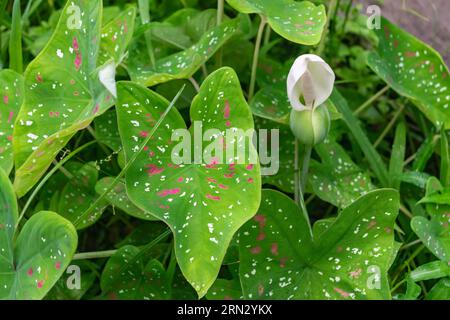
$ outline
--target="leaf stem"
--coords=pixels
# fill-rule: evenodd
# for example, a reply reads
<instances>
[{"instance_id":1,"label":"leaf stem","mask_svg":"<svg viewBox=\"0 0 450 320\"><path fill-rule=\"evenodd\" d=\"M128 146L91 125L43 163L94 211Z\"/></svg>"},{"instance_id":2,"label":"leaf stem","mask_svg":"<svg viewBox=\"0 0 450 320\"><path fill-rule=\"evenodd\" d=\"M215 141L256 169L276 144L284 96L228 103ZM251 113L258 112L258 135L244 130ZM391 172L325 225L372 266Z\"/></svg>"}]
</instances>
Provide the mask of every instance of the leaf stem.
<instances>
[{"instance_id":1,"label":"leaf stem","mask_svg":"<svg viewBox=\"0 0 450 320\"><path fill-rule=\"evenodd\" d=\"M294 179L295 185L295 201L301 209L304 218L308 225L311 238L313 235L310 221L309 216L306 205L304 199L303 189L300 175L299 160L299 141L297 138L295 141L295 152L294 163L295 175ZM307 158L306 154L309 151L305 150L305 159L310 158L310 154ZM307 163L309 167L309 159ZM305 147L307 148L313 149L310 147ZM302 174L303 176L303 171Z\"/></svg>"},{"instance_id":2,"label":"leaf stem","mask_svg":"<svg viewBox=\"0 0 450 320\"><path fill-rule=\"evenodd\" d=\"M374 148L378 148L376 147L382 142L385 137L389 132L392 128L396 122L398 118L402 113L404 111L405 105L402 105L400 109L396 112L394 116L386 127L375 142L374 144Z\"/></svg>"},{"instance_id":3,"label":"leaf stem","mask_svg":"<svg viewBox=\"0 0 450 320\"><path fill-rule=\"evenodd\" d=\"M73 261L77 260L96 259L107 258L113 255L117 252L117 249L112 249L114 250L98 251L94 252L90 252L78 253L74 255L72 259Z\"/></svg>"},{"instance_id":4,"label":"leaf stem","mask_svg":"<svg viewBox=\"0 0 450 320\"><path fill-rule=\"evenodd\" d=\"M222 23L224 16L224 0L217 0L217 26L218 26ZM223 47L222 47L218 50L217 54L216 59L217 66L220 68L222 66L223 60Z\"/></svg>"},{"instance_id":5,"label":"leaf stem","mask_svg":"<svg viewBox=\"0 0 450 320\"><path fill-rule=\"evenodd\" d=\"M258 66L260 49L263 35L266 23L267 23L267 19L266 17L261 15L261 19L256 40L252 67L250 84L248 98L249 102L253 97L255 92L256 79Z\"/></svg>"},{"instance_id":6,"label":"leaf stem","mask_svg":"<svg viewBox=\"0 0 450 320\"><path fill-rule=\"evenodd\" d=\"M322 36L321 40L316 51L316 53L319 57L322 54L325 47L326 40L329 30L330 21L331 17L331 14L336 10L337 0L331 0L328 9L326 22Z\"/></svg>"},{"instance_id":7,"label":"leaf stem","mask_svg":"<svg viewBox=\"0 0 450 320\"><path fill-rule=\"evenodd\" d=\"M45 177L44 177L33 191L31 195L28 199L25 205L22 210L20 215L16 223L15 229L17 230L18 224L19 226L20 221L24 216L27 210L36 196L39 191L55 172L59 170L64 164L76 155L85 149L95 144L96 142L97 141L92 141L90 142L85 144L78 148L72 152L66 157L54 166L50 172L49 171Z\"/></svg>"},{"instance_id":8,"label":"leaf stem","mask_svg":"<svg viewBox=\"0 0 450 320\"><path fill-rule=\"evenodd\" d=\"M379 98L390 88L389 85L387 85L384 87L370 98L354 111L353 114L356 116L363 112L368 107Z\"/></svg>"},{"instance_id":9,"label":"leaf stem","mask_svg":"<svg viewBox=\"0 0 450 320\"><path fill-rule=\"evenodd\" d=\"M98 259L102 258L106 258L111 256L115 254L118 250L114 249L110 250L93 252L78 253L73 256L72 260ZM146 245L142 247L141 251L133 258L133 261L137 260L140 256L148 250L150 249L161 241L169 235L170 235L172 230L168 229L165 231L156 238Z\"/></svg>"},{"instance_id":10,"label":"leaf stem","mask_svg":"<svg viewBox=\"0 0 450 320\"><path fill-rule=\"evenodd\" d=\"M307 179L309 169L309 165L311 157L312 150L312 146L308 145L305 146L304 157L302 166L301 185L301 189L305 191Z\"/></svg>"},{"instance_id":11,"label":"leaf stem","mask_svg":"<svg viewBox=\"0 0 450 320\"><path fill-rule=\"evenodd\" d=\"M148 143L165 118L170 111L178 100L182 93L185 88L185 85L183 85L167 108L153 128L137 152L134 153L125 166L119 174L113 181L109 187L94 201L88 209L75 220L73 224L77 227L83 219L91 213L106 196L110 193L125 174L137 158L142 152L145 147Z\"/></svg>"},{"instance_id":12,"label":"leaf stem","mask_svg":"<svg viewBox=\"0 0 450 320\"><path fill-rule=\"evenodd\" d=\"M298 139L295 140L294 155L294 182L295 188L294 193L295 201L299 206L300 204L300 180L299 161L299 143Z\"/></svg>"},{"instance_id":13,"label":"leaf stem","mask_svg":"<svg viewBox=\"0 0 450 320\"><path fill-rule=\"evenodd\" d=\"M220 25L222 22L224 15L224 0L217 0L217 25Z\"/></svg>"}]
</instances>

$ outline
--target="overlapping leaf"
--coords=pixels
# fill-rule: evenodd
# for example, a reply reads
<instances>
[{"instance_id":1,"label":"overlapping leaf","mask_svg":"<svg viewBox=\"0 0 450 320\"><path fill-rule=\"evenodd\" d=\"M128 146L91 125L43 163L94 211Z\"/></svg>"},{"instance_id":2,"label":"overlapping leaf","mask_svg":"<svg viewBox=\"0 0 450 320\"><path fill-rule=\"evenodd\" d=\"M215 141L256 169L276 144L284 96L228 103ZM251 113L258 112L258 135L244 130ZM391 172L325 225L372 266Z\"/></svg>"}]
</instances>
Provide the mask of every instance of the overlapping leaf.
<instances>
[{"instance_id":1,"label":"overlapping leaf","mask_svg":"<svg viewBox=\"0 0 450 320\"><path fill-rule=\"evenodd\" d=\"M156 260L147 261L139 249L133 246L126 246L119 249L108 261L101 276L101 286L103 293L108 299L119 300L160 300L170 298L171 293L170 286L166 272L162 264Z\"/></svg>"},{"instance_id":2,"label":"overlapping leaf","mask_svg":"<svg viewBox=\"0 0 450 320\"><path fill-rule=\"evenodd\" d=\"M439 182L436 178L429 178L427 185L427 194L425 198L420 201L426 204L427 213L431 216L431 220L421 216L414 217L411 221L411 226L413 230L422 241L427 248L437 257L441 259L442 261L450 263L450 201L445 201L445 194Z\"/></svg>"},{"instance_id":3,"label":"overlapping leaf","mask_svg":"<svg viewBox=\"0 0 450 320\"><path fill-rule=\"evenodd\" d=\"M161 59L157 60L155 67L151 66L149 62L144 65L142 59L136 59L132 51L128 61L127 68L132 80L147 86L152 86L161 83L176 79L186 79L190 77L222 46L239 30L239 18L227 21L205 33L196 44L185 50ZM135 50L141 50L137 46Z\"/></svg>"},{"instance_id":4,"label":"overlapping leaf","mask_svg":"<svg viewBox=\"0 0 450 320\"><path fill-rule=\"evenodd\" d=\"M272 29L283 37L289 40L300 44L311 45L315 45L320 41L326 20L325 6L321 5L317 6L308 1L304 1L280 0L276 1L270 0L227 0L228 3L237 10L243 13L258 13L266 17Z\"/></svg>"},{"instance_id":5,"label":"overlapping leaf","mask_svg":"<svg viewBox=\"0 0 450 320\"><path fill-rule=\"evenodd\" d=\"M222 261L233 235L239 227L255 214L260 200L260 171L259 164L250 162L257 154L252 144L246 143L246 153L242 158L234 151L242 140L231 137L238 129L247 133L253 131L253 122L250 110L243 96L238 78L231 68L222 68L209 76L202 85L199 95L193 101L190 112L192 122L202 122L204 132L210 129L217 129L209 139L217 148L210 159L202 159L211 142L193 146L189 144L185 150L180 149L178 143L172 140L172 134L178 129L185 129L186 125L177 110L172 110L166 117L153 138L131 166L126 175L126 184L129 197L137 205L164 221L171 227L174 234L177 260L184 275L201 297L205 294L216 278ZM133 83L119 83L119 102L117 108L119 128L127 160L137 151L154 124L167 107L169 102L153 92ZM192 136L203 134L191 128Z\"/></svg>"},{"instance_id":6,"label":"overlapping leaf","mask_svg":"<svg viewBox=\"0 0 450 320\"><path fill-rule=\"evenodd\" d=\"M370 192L344 209L333 223L316 239L311 239L311 231L300 210L291 199L280 193L264 189L262 203L257 215L240 230L240 274L245 298L254 299L390 299L390 290L387 277L387 272L392 262L392 257L396 247L394 240L393 229L399 206L399 197L396 191L387 189Z\"/></svg>"},{"instance_id":7,"label":"overlapping leaf","mask_svg":"<svg viewBox=\"0 0 450 320\"><path fill-rule=\"evenodd\" d=\"M73 223L75 223L98 197L95 189L98 179L98 171L94 163L87 163L75 172L73 176L67 184L62 188L57 196L57 211L64 217ZM82 229L92 225L100 218L104 210L107 207L108 203L105 199L95 208L89 216L84 219L77 225L77 229Z\"/></svg>"},{"instance_id":8,"label":"overlapping leaf","mask_svg":"<svg viewBox=\"0 0 450 320\"><path fill-rule=\"evenodd\" d=\"M0 168L0 281L0 299L42 299L56 282L69 264L77 246L77 234L70 222L52 212L41 212L32 216L25 224L18 237L14 240L15 226L18 218L17 205L12 185Z\"/></svg>"},{"instance_id":9,"label":"overlapping leaf","mask_svg":"<svg viewBox=\"0 0 450 320\"><path fill-rule=\"evenodd\" d=\"M114 87L114 63L111 62L100 68L98 60L101 38L102 1L75 0L68 2L62 13L54 34L40 54L29 64L25 74L25 99L16 123L13 142L16 170L15 190L19 196L23 196L35 184L50 165L55 157L76 132L88 126L93 119L107 110L113 103L113 94L107 90L105 86L110 90ZM104 53L112 54L111 58L121 57L129 39L128 36L117 37L115 48L109 48L108 43L114 42L111 37L133 33L132 10L108 24L103 34L108 41L102 48ZM76 5L80 10L80 16L72 15L78 10L71 10ZM116 32L111 31L112 26L117 28ZM125 20L128 24L125 29Z\"/></svg>"},{"instance_id":10,"label":"overlapping leaf","mask_svg":"<svg viewBox=\"0 0 450 320\"><path fill-rule=\"evenodd\" d=\"M445 125L446 129L450 129L450 75L447 67L438 52L410 34L385 19L382 19L382 28L376 30L379 40L378 50L370 54L368 60L369 66L385 81L396 91L401 95L410 98L425 115L437 126Z\"/></svg>"},{"instance_id":11,"label":"overlapping leaf","mask_svg":"<svg viewBox=\"0 0 450 320\"><path fill-rule=\"evenodd\" d=\"M23 77L12 70L2 70L0 73L0 168L4 170L8 175L14 165L12 148L13 130L15 121L23 101Z\"/></svg>"}]
</instances>

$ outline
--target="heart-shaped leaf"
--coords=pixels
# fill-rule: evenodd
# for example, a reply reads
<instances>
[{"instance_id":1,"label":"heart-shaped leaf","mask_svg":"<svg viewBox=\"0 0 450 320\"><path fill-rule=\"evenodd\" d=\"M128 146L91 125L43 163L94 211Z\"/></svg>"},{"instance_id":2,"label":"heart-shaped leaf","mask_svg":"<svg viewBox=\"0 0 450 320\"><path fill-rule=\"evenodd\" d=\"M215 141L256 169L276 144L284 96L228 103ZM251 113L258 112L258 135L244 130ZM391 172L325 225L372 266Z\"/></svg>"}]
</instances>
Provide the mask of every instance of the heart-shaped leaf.
<instances>
[{"instance_id":1,"label":"heart-shaped leaf","mask_svg":"<svg viewBox=\"0 0 450 320\"><path fill-rule=\"evenodd\" d=\"M228 3L237 10L243 13L257 13L267 17L268 22L273 30L286 39L300 44L309 45L315 45L320 41L326 21L326 16L325 7L322 5L317 6L308 1L302 1L298 2L291 0L280 0L276 1L270 0L227 0Z\"/></svg>"},{"instance_id":2,"label":"heart-shaped leaf","mask_svg":"<svg viewBox=\"0 0 450 320\"><path fill-rule=\"evenodd\" d=\"M63 10L54 34L40 54L29 64L25 73L25 100L18 117L14 131L13 147L16 167L15 188L17 195L22 196L31 189L51 164L58 153L67 143L75 133L89 125L92 120L113 105L115 64L111 62L97 69L101 37L102 1L74 0L68 2ZM102 48L102 52L112 54L111 58L121 57L130 37L126 36L118 37L115 46L111 48L111 36L132 33L133 24L128 15L132 11L128 11L125 19L122 15L106 26L104 33L106 43ZM80 11L79 16L74 15L73 6L77 6ZM130 25L125 28L124 21L129 21ZM112 26L117 27L117 32L112 32Z\"/></svg>"},{"instance_id":3,"label":"heart-shaped leaf","mask_svg":"<svg viewBox=\"0 0 450 320\"><path fill-rule=\"evenodd\" d=\"M412 35L403 30L385 19L382 19L382 28L376 30L379 40L379 45L377 51L370 54L368 58L368 63L371 68L399 94L411 99L424 114L439 128L443 123L446 129L450 129L450 75L447 67L438 52Z\"/></svg>"},{"instance_id":4,"label":"heart-shaped leaf","mask_svg":"<svg viewBox=\"0 0 450 320\"><path fill-rule=\"evenodd\" d=\"M387 274L395 247L393 229L399 206L399 196L395 190L384 189L370 192L344 209L335 220L321 235L318 239L312 240L310 228L300 210L291 199L281 193L264 189L262 203L257 215L240 230L239 235L241 264L239 269L245 298L252 299L390 299L390 291Z\"/></svg>"},{"instance_id":5,"label":"heart-shaped leaf","mask_svg":"<svg viewBox=\"0 0 450 320\"><path fill-rule=\"evenodd\" d=\"M98 65L102 65L112 58L117 64L122 60L125 53L132 38L136 16L136 9L134 6L130 6L118 15L112 20L102 27L101 34L101 41L99 58L97 64Z\"/></svg>"},{"instance_id":6,"label":"heart-shaped leaf","mask_svg":"<svg viewBox=\"0 0 450 320\"><path fill-rule=\"evenodd\" d=\"M162 264L156 260L152 260L147 263L145 261L145 256L141 255L141 251L137 248L133 246L126 246L121 248L108 260L101 277L101 287L104 295L110 299L127 300L160 300L170 298L170 286L167 274Z\"/></svg>"},{"instance_id":7,"label":"heart-shaped leaf","mask_svg":"<svg viewBox=\"0 0 450 320\"><path fill-rule=\"evenodd\" d=\"M153 86L157 84L166 82L176 79L186 79L190 77L222 46L239 30L239 18L227 21L205 33L198 42L190 48L157 61L154 67L148 64L143 66L141 59L135 59L140 55L135 55L132 48L127 64L127 68L132 80L147 86ZM135 46L134 50L143 50L139 47Z\"/></svg>"},{"instance_id":8,"label":"heart-shaped leaf","mask_svg":"<svg viewBox=\"0 0 450 320\"><path fill-rule=\"evenodd\" d=\"M2 70L0 73L0 168L4 170L9 175L14 163L13 160L12 141L14 124L23 100L23 77L12 70Z\"/></svg>"},{"instance_id":9,"label":"heart-shaped leaf","mask_svg":"<svg viewBox=\"0 0 450 320\"><path fill-rule=\"evenodd\" d=\"M71 223L55 213L49 212L41 212L32 216L25 224L16 240L14 240L15 227L18 218L17 205L13 188L7 177L0 168L0 299L42 299L57 281L69 264L77 246L77 234Z\"/></svg>"},{"instance_id":10,"label":"heart-shaped leaf","mask_svg":"<svg viewBox=\"0 0 450 320\"><path fill-rule=\"evenodd\" d=\"M202 129L194 125L193 134L183 138L183 146L189 145L185 151L180 150L179 144L175 145L171 135L178 129L186 129L186 124L176 109L170 111L153 138L131 166L126 175L126 184L129 197L135 204L151 213L168 224L174 233L176 256L182 273L202 298L216 278L222 261L233 235L244 223L254 215L259 205L261 180L259 164L249 161L257 156L252 143L245 144L246 155L239 157L235 151L239 144L249 139L235 139L230 136L240 132L253 131L253 119L249 108L244 98L237 75L231 68L222 68L210 75L204 82L190 109L192 123L202 124ZM133 83L119 83L119 102L117 106L119 129L127 160L135 153L157 120L169 105L168 101L153 92ZM208 139L218 148L212 158L204 161L203 156L210 145L203 147L198 145L198 137L210 129L216 129L215 134ZM191 136L197 137L192 148L190 139ZM191 147L195 154L193 163L190 155Z\"/></svg>"},{"instance_id":11,"label":"heart-shaped leaf","mask_svg":"<svg viewBox=\"0 0 450 320\"><path fill-rule=\"evenodd\" d=\"M450 201L445 202L445 191L436 178L432 177L427 181L427 195L419 202L426 203L426 210L431 217L431 221L424 217L416 216L411 221L411 227L413 230L428 249L437 257L443 261L450 263Z\"/></svg>"}]
</instances>

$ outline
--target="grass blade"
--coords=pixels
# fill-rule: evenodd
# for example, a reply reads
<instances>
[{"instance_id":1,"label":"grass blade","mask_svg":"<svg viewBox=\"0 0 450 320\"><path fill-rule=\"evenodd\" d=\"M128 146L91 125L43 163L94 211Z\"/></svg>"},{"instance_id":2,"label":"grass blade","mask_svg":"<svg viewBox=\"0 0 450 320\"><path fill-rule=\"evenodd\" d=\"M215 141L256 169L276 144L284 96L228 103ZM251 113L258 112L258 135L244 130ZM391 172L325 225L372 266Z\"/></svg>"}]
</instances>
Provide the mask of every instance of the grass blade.
<instances>
[{"instance_id":1,"label":"grass blade","mask_svg":"<svg viewBox=\"0 0 450 320\"><path fill-rule=\"evenodd\" d=\"M9 42L9 63L10 69L14 70L20 74L24 73L23 72L22 49L22 25L20 4L20 0L15 0L13 5L11 30Z\"/></svg>"},{"instance_id":2,"label":"grass blade","mask_svg":"<svg viewBox=\"0 0 450 320\"><path fill-rule=\"evenodd\" d=\"M375 149L370 141L361 128L358 124L358 120L353 114L346 101L338 91L335 88L330 98L333 103L342 115L344 120L358 144L367 158L372 169L383 187L389 186L389 181L388 172L386 168L385 164L379 154Z\"/></svg>"},{"instance_id":3,"label":"grass blade","mask_svg":"<svg viewBox=\"0 0 450 320\"><path fill-rule=\"evenodd\" d=\"M400 187L400 177L403 171L405 157L406 135L406 128L404 122L400 122L396 129L395 135L389 167L389 186L398 190Z\"/></svg>"}]
</instances>

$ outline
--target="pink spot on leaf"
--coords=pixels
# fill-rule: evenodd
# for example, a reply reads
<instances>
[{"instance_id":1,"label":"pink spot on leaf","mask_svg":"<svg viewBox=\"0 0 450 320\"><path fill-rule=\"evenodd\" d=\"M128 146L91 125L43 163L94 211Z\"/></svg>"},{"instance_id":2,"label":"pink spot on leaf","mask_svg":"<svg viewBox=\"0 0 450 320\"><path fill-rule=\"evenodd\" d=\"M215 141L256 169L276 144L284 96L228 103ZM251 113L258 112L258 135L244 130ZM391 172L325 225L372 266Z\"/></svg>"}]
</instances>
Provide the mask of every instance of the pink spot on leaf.
<instances>
[{"instance_id":1,"label":"pink spot on leaf","mask_svg":"<svg viewBox=\"0 0 450 320\"><path fill-rule=\"evenodd\" d=\"M257 246L258 247L254 247L250 249L251 254L257 254L261 253L262 250L261 247Z\"/></svg>"},{"instance_id":2,"label":"pink spot on leaf","mask_svg":"<svg viewBox=\"0 0 450 320\"><path fill-rule=\"evenodd\" d=\"M160 168L156 166L153 164L149 164L145 166L149 169L147 169L147 172L149 176L153 176L161 173L165 170L162 168Z\"/></svg>"},{"instance_id":3,"label":"pink spot on leaf","mask_svg":"<svg viewBox=\"0 0 450 320\"><path fill-rule=\"evenodd\" d=\"M230 104L228 100L225 100L224 115L224 119L229 119L230 115L230 108L231 110Z\"/></svg>"},{"instance_id":4,"label":"pink spot on leaf","mask_svg":"<svg viewBox=\"0 0 450 320\"><path fill-rule=\"evenodd\" d=\"M349 297L349 293L339 288L335 287L334 290L335 291L340 294L343 298L347 298Z\"/></svg>"},{"instance_id":5,"label":"pink spot on leaf","mask_svg":"<svg viewBox=\"0 0 450 320\"><path fill-rule=\"evenodd\" d=\"M278 249L278 245L277 243L273 243L271 246L271 253L276 256L280 253L278 251L279 247Z\"/></svg>"},{"instance_id":6,"label":"pink spot on leaf","mask_svg":"<svg viewBox=\"0 0 450 320\"><path fill-rule=\"evenodd\" d=\"M180 193L180 189L178 188L174 188L176 189L171 189L163 190L162 192L158 193L158 196L163 197L165 197L169 195L175 195L179 193Z\"/></svg>"},{"instance_id":7,"label":"pink spot on leaf","mask_svg":"<svg viewBox=\"0 0 450 320\"><path fill-rule=\"evenodd\" d=\"M207 194L206 196L207 198L215 201L219 201L221 198L218 196L214 196L210 194Z\"/></svg>"}]
</instances>

